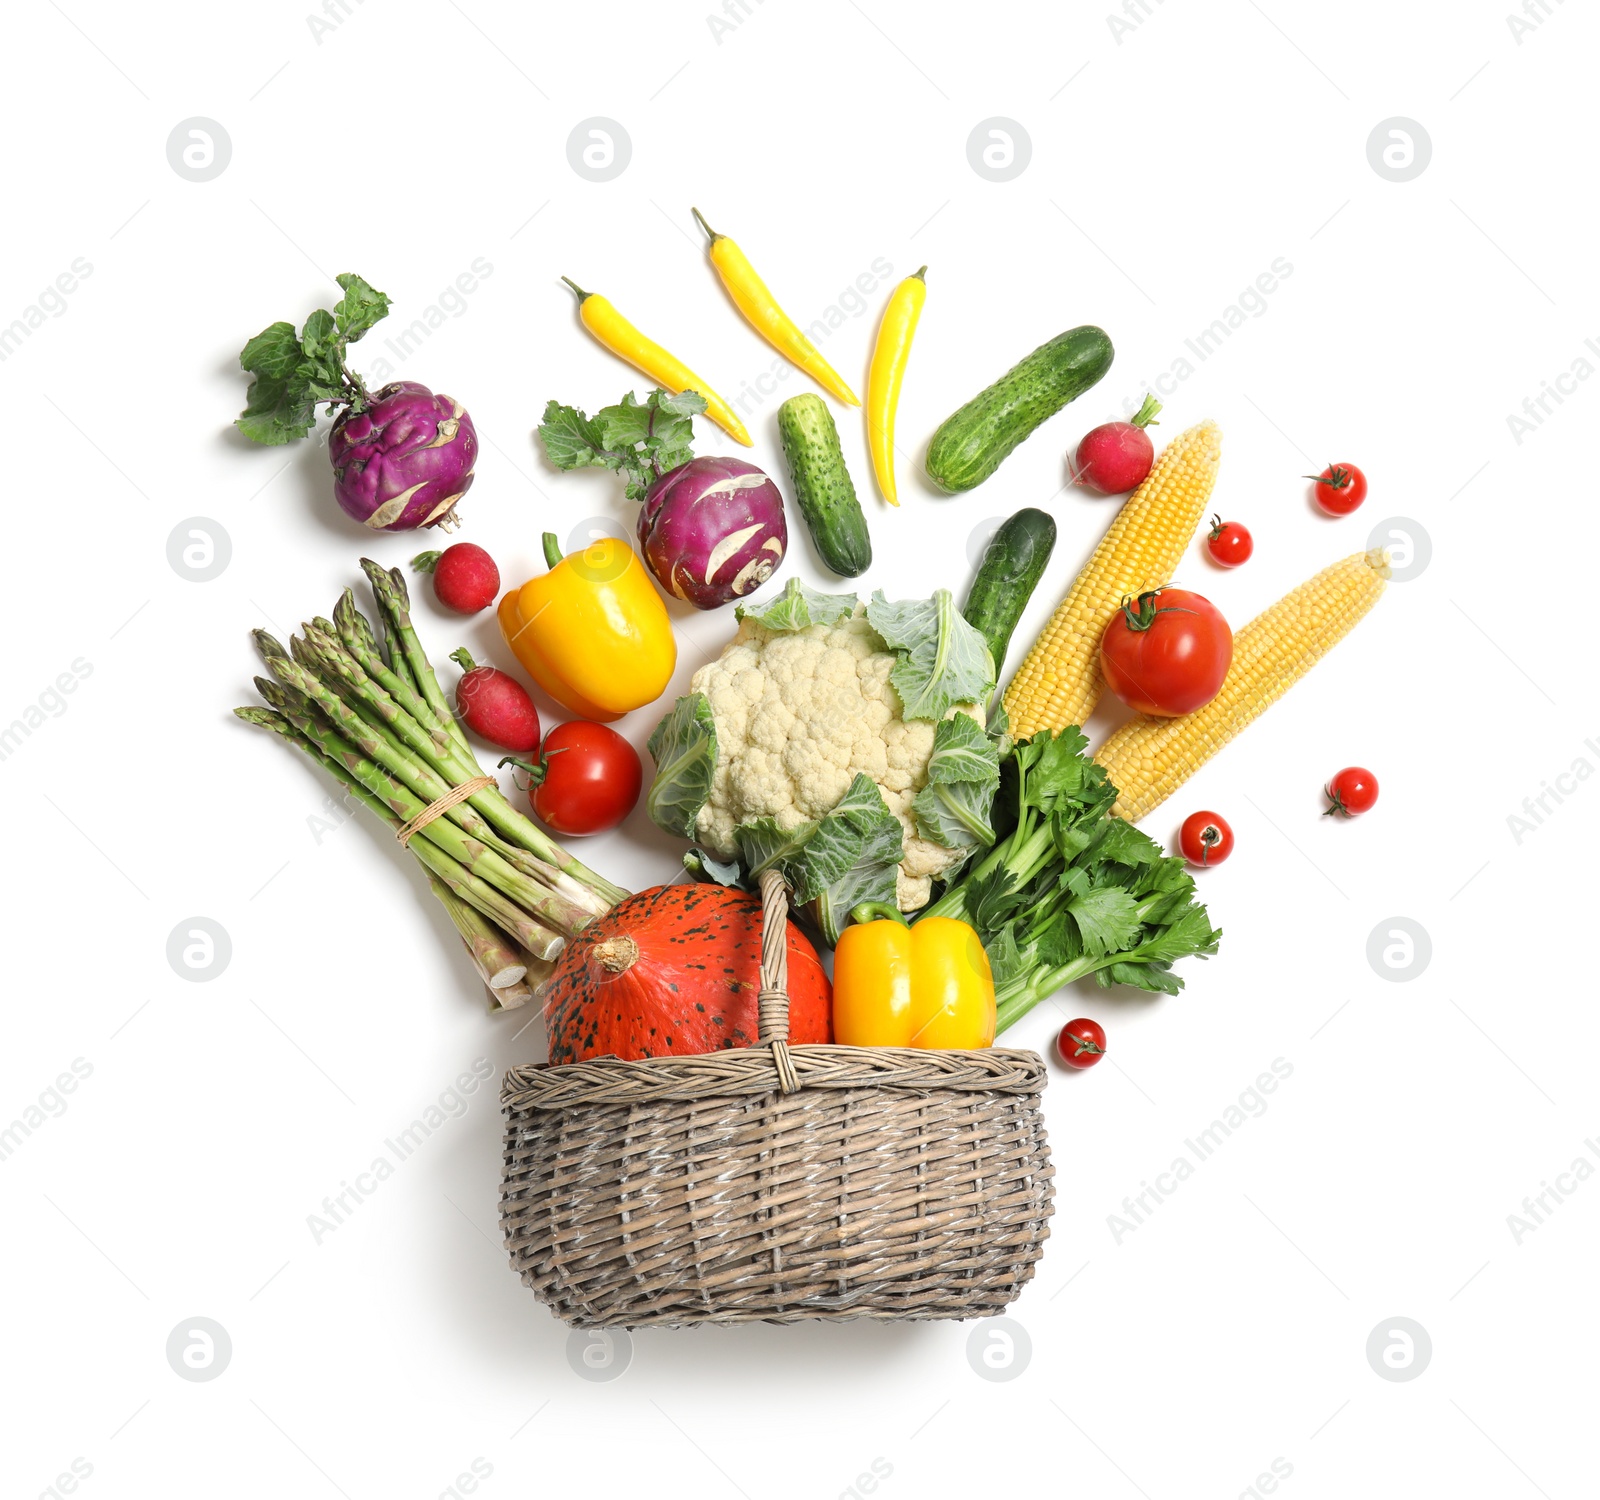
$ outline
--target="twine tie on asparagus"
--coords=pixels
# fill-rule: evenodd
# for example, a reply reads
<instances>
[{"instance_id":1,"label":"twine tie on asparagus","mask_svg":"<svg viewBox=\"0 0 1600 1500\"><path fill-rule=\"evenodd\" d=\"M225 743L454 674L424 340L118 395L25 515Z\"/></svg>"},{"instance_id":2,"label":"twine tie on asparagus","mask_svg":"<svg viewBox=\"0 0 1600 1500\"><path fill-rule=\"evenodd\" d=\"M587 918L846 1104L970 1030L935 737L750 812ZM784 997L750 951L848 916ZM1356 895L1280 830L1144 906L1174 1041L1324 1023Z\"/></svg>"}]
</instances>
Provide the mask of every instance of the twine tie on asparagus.
<instances>
[{"instance_id":1,"label":"twine tie on asparagus","mask_svg":"<svg viewBox=\"0 0 1600 1500\"><path fill-rule=\"evenodd\" d=\"M480 792L498 784L493 777L484 775L471 779L451 789L428 805L397 829L395 837L404 846L408 846L411 838L436 819Z\"/></svg>"}]
</instances>

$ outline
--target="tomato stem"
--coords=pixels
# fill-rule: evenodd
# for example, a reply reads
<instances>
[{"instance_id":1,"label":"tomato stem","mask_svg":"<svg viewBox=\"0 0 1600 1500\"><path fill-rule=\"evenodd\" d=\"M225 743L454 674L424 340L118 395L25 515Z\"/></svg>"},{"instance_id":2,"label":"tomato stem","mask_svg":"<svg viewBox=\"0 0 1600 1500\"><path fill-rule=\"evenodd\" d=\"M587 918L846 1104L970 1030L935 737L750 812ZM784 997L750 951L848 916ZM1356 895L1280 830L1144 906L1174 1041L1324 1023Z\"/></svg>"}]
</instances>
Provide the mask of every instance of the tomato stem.
<instances>
[{"instance_id":1,"label":"tomato stem","mask_svg":"<svg viewBox=\"0 0 1600 1500\"><path fill-rule=\"evenodd\" d=\"M515 770L519 769L527 773L527 789L540 785L548 774L548 755L541 754L537 762L531 761L523 757L512 755L501 758L498 763L499 767L511 765Z\"/></svg>"},{"instance_id":2,"label":"tomato stem","mask_svg":"<svg viewBox=\"0 0 1600 1500\"><path fill-rule=\"evenodd\" d=\"M1336 490L1347 487L1352 481L1351 473L1347 468L1337 464L1330 464L1323 474L1302 476Z\"/></svg>"},{"instance_id":3,"label":"tomato stem","mask_svg":"<svg viewBox=\"0 0 1600 1500\"><path fill-rule=\"evenodd\" d=\"M1129 628L1141 633L1151 628L1157 615L1166 612L1195 613L1182 607L1172 606L1155 607L1154 602L1166 585L1160 588L1141 593L1135 601L1131 601L1127 595L1123 597L1121 609Z\"/></svg>"}]
</instances>

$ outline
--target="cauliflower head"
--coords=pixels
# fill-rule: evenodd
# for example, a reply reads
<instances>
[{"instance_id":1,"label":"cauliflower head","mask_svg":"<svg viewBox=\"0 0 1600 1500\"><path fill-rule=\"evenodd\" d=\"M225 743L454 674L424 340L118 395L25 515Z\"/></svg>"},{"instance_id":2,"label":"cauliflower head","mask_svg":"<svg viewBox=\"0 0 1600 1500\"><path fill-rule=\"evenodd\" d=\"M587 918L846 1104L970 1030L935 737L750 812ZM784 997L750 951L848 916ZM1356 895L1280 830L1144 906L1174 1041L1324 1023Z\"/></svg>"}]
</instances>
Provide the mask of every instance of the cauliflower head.
<instances>
[{"instance_id":1,"label":"cauliflower head","mask_svg":"<svg viewBox=\"0 0 1600 1500\"><path fill-rule=\"evenodd\" d=\"M735 828L753 819L772 816L783 830L823 817L837 804L858 772L873 780L904 831L903 856L896 878L896 904L901 911L916 911L930 900L933 880L962 861L966 854L920 837L912 812L912 801L925 784L936 731L933 721L906 721L890 675L896 661L859 607L852 617L795 631L774 631L748 615L722 656L693 675L692 690L706 696L716 723L718 754L710 792L696 819L695 835L707 850L725 859L736 854ZM977 704L962 704L949 711L984 721Z\"/></svg>"}]
</instances>

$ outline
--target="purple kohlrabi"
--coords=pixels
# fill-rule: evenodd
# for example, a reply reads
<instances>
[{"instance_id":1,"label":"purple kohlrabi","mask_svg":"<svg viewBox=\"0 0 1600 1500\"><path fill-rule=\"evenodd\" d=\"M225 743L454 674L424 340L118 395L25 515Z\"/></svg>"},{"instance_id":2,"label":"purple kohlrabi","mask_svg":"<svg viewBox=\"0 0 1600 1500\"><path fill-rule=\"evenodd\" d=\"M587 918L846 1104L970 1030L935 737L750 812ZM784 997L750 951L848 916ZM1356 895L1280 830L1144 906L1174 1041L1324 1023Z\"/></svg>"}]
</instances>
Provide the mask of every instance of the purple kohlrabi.
<instances>
[{"instance_id":1,"label":"purple kohlrabi","mask_svg":"<svg viewBox=\"0 0 1600 1500\"><path fill-rule=\"evenodd\" d=\"M459 403L416 382L402 381L385 386L371 396L361 411L345 410L334 423L329 436L329 454L335 473L337 502L348 515L375 530L406 531L425 526L439 526L447 532L455 527L454 507L472 484L478 445L472 419Z\"/></svg>"},{"instance_id":2,"label":"purple kohlrabi","mask_svg":"<svg viewBox=\"0 0 1600 1500\"><path fill-rule=\"evenodd\" d=\"M736 458L707 456L693 458L655 479L643 499L638 528L641 550L654 576L671 593L701 609L713 609L747 594L769 579L785 555L787 535L781 492L760 468Z\"/></svg>"}]
</instances>

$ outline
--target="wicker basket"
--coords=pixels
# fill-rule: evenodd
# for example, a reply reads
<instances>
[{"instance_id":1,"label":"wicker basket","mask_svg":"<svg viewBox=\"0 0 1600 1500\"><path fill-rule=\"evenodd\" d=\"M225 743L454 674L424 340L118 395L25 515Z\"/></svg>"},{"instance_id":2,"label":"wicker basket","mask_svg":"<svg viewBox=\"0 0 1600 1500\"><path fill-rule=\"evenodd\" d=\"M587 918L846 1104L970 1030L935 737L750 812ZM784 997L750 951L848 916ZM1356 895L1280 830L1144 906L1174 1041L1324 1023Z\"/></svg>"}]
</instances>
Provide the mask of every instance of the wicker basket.
<instances>
[{"instance_id":1,"label":"wicker basket","mask_svg":"<svg viewBox=\"0 0 1600 1500\"><path fill-rule=\"evenodd\" d=\"M501 1221L513 1267L560 1319L583 1328L819 1319L955 1319L995 1315L1011 1303L1034 1272L1053 1206L1053 1176L1039 1104L1047 1073L1038 1054L1020 1050L947 1051L788 1044L786 897L779 877L764 875L760 1045L702 1055L629 1061L611 1058L509 1069L501 1093L507 1119Z\"/></svg>"}]
</instances>

